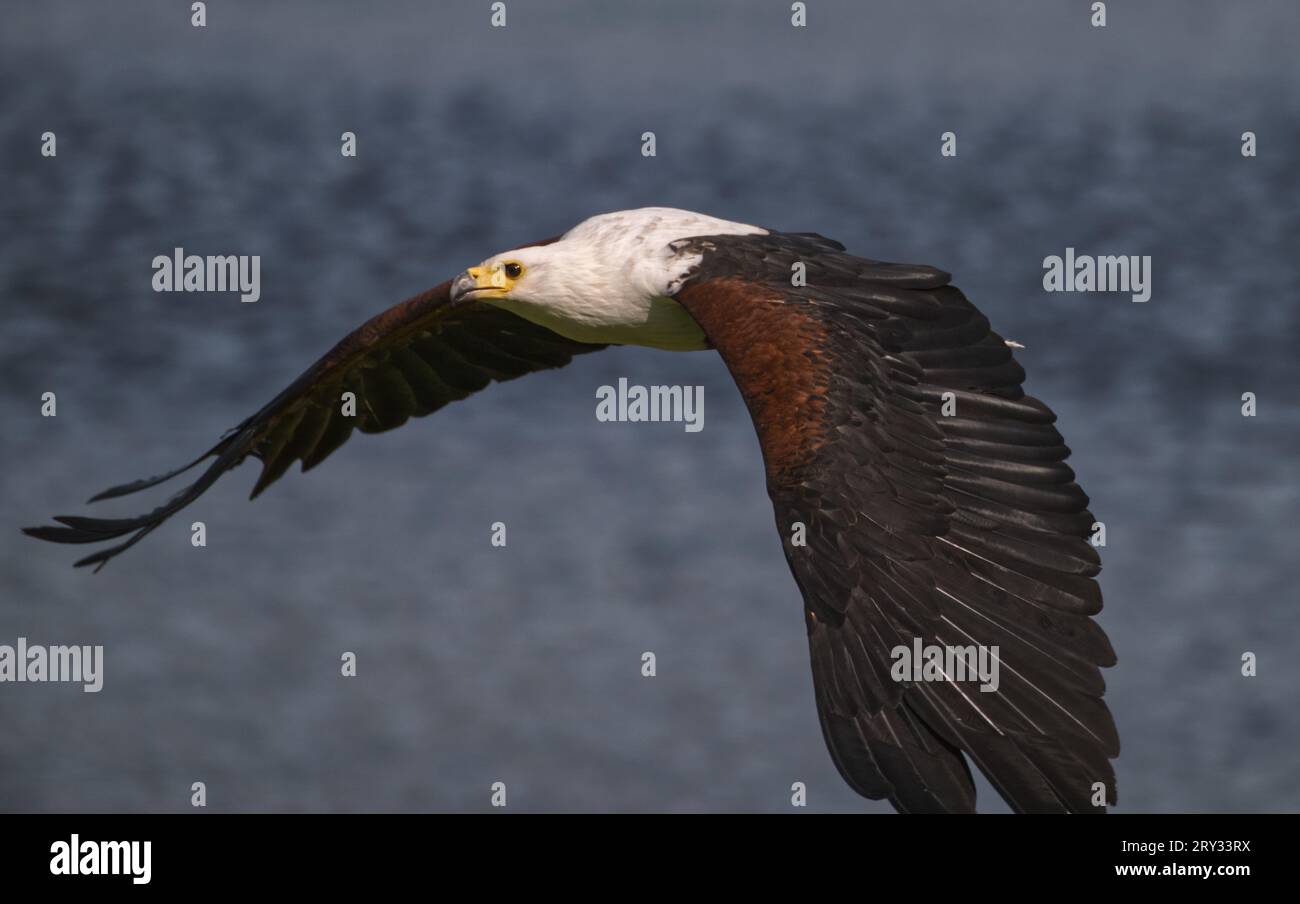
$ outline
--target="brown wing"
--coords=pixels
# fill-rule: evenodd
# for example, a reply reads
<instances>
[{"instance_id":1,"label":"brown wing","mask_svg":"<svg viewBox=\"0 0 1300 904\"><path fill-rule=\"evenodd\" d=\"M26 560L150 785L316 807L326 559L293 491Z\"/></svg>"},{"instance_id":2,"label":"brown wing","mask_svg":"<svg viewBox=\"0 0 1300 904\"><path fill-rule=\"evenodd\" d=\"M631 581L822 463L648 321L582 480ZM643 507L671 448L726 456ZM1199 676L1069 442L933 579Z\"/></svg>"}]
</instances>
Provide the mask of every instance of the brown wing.
<instances>
[{"instance_id":1,"label":"brown wing","mask_svg":"<svg viewBox=\"0 0 1300 904\"><path fill-rule=\"evenodd\" d=\"M355 429L370 433L387 431L485 388L490 382L509 380L537 370L565 366L574 355L605 347L575 342L500 309L481 303L449 304L449 281L380 313L346 337L261 410L237 426L198 459L181 468L159 476L111 488L89 501L113 498L152 487L214 457L198 480L152 511L136 518L116 519L56 516L61 525L23 529L30 536L61 543L96 543L132 534L126 542L101 550L75 564L101 566L131 546L202 493L223 474L251 455L261 461L264 468L252 492L253 498L282 475L294 461L301 461L303 472L315 466L346 441ZM344 413L344 393L354 393L354 412Z\"/></svg>"},{"instance_id":2,"label":"brown wing","mask_svg":"<svg viewBox=\"0 0 1300 904\"><path fill-rule=\"evenodd\" d=\"M816 697L825 739L840 773L855 790L905 811L971 811L976 796L964 752L1018 811L1096 812L1094 782L1115 802L1112 759L1120 748L1099 668L1115 662L1109 641L1090 616L1101 610L1097 554L1086 538L1093 523L1050 409L1022 392L1023 371L988 322L937 269L864 261L820 236L777 235L691 239L703 261L677 295L721 353L751 413L764 455L768 487L789 565L804 598ZM891 675L895 651L919 638L926 647L998 648L999 686L991 692L942 669L917 682L912 674ZM791 286L792 266L805 266L807 286ZM949 391L956 413L945 417L941 407Z\"/></svg>"}]
</instances>

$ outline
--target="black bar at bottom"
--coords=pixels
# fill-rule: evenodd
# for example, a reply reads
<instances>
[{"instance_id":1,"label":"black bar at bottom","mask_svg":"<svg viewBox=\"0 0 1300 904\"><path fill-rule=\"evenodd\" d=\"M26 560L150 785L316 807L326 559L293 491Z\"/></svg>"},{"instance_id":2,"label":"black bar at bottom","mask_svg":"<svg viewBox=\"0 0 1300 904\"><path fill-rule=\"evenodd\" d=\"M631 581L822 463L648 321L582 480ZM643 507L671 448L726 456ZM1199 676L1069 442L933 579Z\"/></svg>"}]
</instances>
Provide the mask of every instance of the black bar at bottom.
<instances>
[{"instance_id":1,"label":"black bar at bottom","mask_svg":"<svg viewBox=\"0 0 1300 904\"><path fill-rule=\"evenodd\" d=\"M994 817L938 818L878 816L514 816L504 813L473 816L367 815L33 815L0 817L0 880L7 892L23 886L94 892L98 890L241 891L289 884L298 893L381 889L415 881L434 893L476 878L495 892L517 880L537 891L552 883L570 890L614 891L611 878L629 891L700 889L700 883L762 886L772 881L857 880L867 892L874 880L934 889L1068 888L1099 883L1179 890L1196 883L1225 892L1257 880L1283 881L1296 816L1112 815L1099 818Z\"/></svg>"}]
</instances>

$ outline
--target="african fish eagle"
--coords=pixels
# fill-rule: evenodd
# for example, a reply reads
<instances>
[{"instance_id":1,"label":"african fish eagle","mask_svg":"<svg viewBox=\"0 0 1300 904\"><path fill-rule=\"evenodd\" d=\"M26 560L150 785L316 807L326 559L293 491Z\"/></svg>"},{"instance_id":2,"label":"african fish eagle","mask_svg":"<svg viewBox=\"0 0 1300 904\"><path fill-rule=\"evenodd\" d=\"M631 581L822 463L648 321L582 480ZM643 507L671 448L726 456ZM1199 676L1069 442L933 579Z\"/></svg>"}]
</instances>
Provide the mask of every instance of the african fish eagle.
<instances>
[{"instance_id":1,"label":"african fish eagle","mask_svg":"<svg viewBox=\"0 0 1300 904\"><path fill-rule=\"evenodd\" d=\"M133 545L251 455L263 463L254 498L299 459L305 472L321 462L353 433L386 431L498 382L569 363L573 356L616 344L720 352L753 418L786 558L803 598L817 706L825 742L844 781L868 799L886 798L900 811L974 811L976 798L969 758L1016 811L1100 812L1115 801L1114 759L1120 746L1099 670L1116 662L1109 640L1092 618L1102 607L1088 498L1076 483L1052 410L1020 388L1025 373L989 322L937 268L866 260L816 233L785 233L669 208L647 208L593 216L561 236L502 253L371 318L192 463L172 472L108 489L90 501L134 494L213 458L197 481L145 516L121 519L58 516L59 525L25 529L33 537L63 543L92 543L131 536L76 563L100 566ZM928 680L894 679L894 652L917 645L996 649L1001 676L993 692L940 670ZM355 415L345 417L338 400L355 392Z\"/></svg>"}]
</instances>

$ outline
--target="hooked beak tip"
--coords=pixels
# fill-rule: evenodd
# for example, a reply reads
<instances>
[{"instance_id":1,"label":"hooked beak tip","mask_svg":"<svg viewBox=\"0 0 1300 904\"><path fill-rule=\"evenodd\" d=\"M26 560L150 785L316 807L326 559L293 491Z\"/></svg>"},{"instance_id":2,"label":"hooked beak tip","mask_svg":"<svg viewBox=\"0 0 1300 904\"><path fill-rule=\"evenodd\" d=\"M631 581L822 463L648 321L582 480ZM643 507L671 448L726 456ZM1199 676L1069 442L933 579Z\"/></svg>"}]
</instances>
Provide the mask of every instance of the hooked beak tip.
<instances>
[{"instance_id":1,"label":"hooked beak tip","mask_svg":"<svg viewBox=\"0 0 1300 904\"><path fill-rule=\"evenodd\" d=\"M478 288L478 281L469 269L456 277L453 281L449 293L451 302L456 303L462 300L468 295Z\"/></svg>"}]
</instances>

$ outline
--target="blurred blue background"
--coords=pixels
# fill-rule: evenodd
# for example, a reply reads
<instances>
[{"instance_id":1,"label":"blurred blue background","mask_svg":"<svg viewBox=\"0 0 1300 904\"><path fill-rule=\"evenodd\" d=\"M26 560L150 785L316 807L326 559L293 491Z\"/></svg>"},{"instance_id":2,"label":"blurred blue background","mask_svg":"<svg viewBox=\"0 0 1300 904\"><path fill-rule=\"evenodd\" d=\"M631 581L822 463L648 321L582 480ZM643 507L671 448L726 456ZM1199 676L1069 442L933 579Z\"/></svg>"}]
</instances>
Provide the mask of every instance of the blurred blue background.
<instances>
[{"instance_id":1,"label":"blurred blue background","mask_svg":"<svg viewBox=\"0 0 1300 904\"><path fill-rule=\"evenodd\" d=\"M507 782L511 810L788 811L791 782L806 782L810 811L889 811L854 795L836 775L817 728L799 598L779 548L750 420L717 356L618 349L502 386L384 436L357 436L310 475L291 474L250 505L255 463L230 474L189 510L97 576L70 566L86 550L36 543L16 530L81 507L92 492L184 462L262 404L365 317L498 251L561 231L593 213L653 203L834 237L868 257L940 265L1023 351L1029 390L1055 408L1095 514L1107 524L1102 622L1120 655L1106 695L1121 730L1118 812L1300 810L1296 560L1300 231L1299 9L1295 3L1112 2L1106 29L1090 27L1088 2L810 2L808 28L791 28L789 3L508 2L508 27L489 28L489 3L209 2L207 28L191 28L187 2L7 4L0 40L0 417L0 642L104 644L105 690L94 696L73 685L0 684L0 810L187 810L194 780L216 810L487 810L491 782ZM241 305L234 295L154 294L150 259L179 245L193 253L262 255L262 301ZM705 386L705 429L595 421L595 388L619 379ZM1042 259L1072 246L1084 253L1151 254L1153 298L1042 292ZM136 515L166 493L95 507ZM190 547L190 521L207 522L208 548ZM343 650L358 653L358 678L338 676ZM505 550L488 545L492 521L509 525ZM1259 655L1259 677L1240 677L1242 652ZM640 677L641 652L657 653L658 677ZM339 155L342 131L358 134L357 158ZM1240 156L1244 130L1258 133L1258 158ZM58 418L39 416L45 391L58 393ZM44 131L57 133L58 158L39 156ZM940 157L940 133L952 130L960 155ZM1244 391L1258 394L1259 416L1240 416ZM645 130L657 133L658 157L639 154ZM981 808L1006 809L983 784Z\"/></svg>"}]
</instances>

